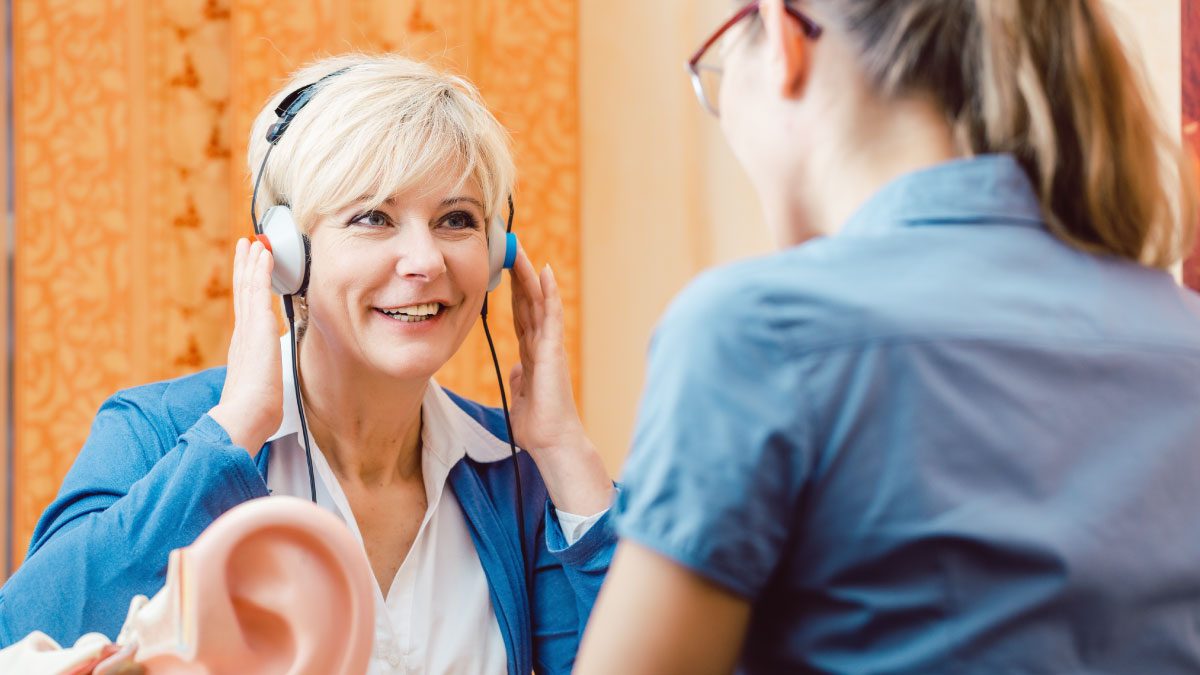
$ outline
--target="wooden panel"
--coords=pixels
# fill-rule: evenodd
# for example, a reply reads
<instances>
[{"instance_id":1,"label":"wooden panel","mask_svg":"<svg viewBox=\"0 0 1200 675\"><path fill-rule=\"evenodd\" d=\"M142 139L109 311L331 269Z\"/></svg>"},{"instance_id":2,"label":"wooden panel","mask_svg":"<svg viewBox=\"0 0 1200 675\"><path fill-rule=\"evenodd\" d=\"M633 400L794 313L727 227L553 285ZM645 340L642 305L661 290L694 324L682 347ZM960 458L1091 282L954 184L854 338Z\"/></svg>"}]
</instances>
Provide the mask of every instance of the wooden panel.
<instances>
[{"instance_id":1,"label":"wooden panel","mask_svg":"<svg viewBox=\"0 0 1200 675\"><path fill-rule=\"evenodd\" d=\"M14 507L18 559L38 514L55 491L104 392L120 382L132 383L135 365L130 356L130 239L129 207L133 178L130 136L131 61L127 41L127 8L119 2L98 2L84 8L71 4L14 3L14 38L16 181L15 337L18 348L14 369L15 481L18 486ZM64 44L60 35L74 35Z\"/></svg>"},{"instance_id":2,"label":"wooden panel","mask_svg":"<svg viewBox=\"0 0 1200 675\"><path fill-rule=\"evenodd\" d=\"M0 26L0 73L4 74L6 80L0 87L0 215L0 274L0 535L4 551L0 569L0 584L6 579L10 568L12 540L12 522L10 485L12 449L9 442L10 419L8 415L10 390L8 364L9 309L8 298L10 283L8 232L11 225L9 207L9 166L8 159L10 155L8 89L7 82L9 46L8 41L8 16L6 11L4 22Z\"/></svg>"}]
</instances>

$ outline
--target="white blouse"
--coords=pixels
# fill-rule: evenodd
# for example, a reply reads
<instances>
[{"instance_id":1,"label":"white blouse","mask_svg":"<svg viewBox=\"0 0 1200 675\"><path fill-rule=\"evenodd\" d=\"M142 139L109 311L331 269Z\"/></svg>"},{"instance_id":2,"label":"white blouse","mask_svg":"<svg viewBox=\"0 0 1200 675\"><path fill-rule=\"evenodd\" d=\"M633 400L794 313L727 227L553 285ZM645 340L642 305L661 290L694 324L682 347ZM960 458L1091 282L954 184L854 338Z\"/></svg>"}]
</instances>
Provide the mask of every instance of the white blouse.
<instances>
[{"instance_id":1,"label":"white blouse","mask_svg":"<svg viewBox=\"0 0 1200 675\"><path fill-rule=\"evenodd\" d=\"M428 507L410 551L397 572L385 598L378 584L372 584L376 597L375 641L368 674L375 675L410 673L507 673L506 647L492 607L487 580L470 535L465 516L447 481L451 468L466 455L479 462L508 461L512 450L459 408L435 382L430 381L422 405L422 469ZM271 493L310 498L309 480L291 372L290 339L282 337L284 416L280 429L269 439L268 488ZM325 458L310 435L318 504L341 518L360 542L362 537L345 494ZM604 512L588 517L556 511L568 544L574 544Z\"/></svg>"}]
</instances>

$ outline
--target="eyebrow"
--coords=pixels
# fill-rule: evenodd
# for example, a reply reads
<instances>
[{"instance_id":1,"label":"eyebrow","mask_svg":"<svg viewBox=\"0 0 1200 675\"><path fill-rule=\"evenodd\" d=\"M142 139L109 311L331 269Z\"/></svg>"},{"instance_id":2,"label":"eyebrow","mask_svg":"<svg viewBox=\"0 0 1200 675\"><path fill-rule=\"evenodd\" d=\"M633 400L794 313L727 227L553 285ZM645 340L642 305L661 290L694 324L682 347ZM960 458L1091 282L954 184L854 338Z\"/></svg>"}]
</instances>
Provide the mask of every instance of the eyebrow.
<instances>
[{"instance_id":1,"label":"eyebrow","mask_svg":"<svg viewBox=\"0 0 1200 675\"><path fill-rule=\"evenodd\" d=\"M474 198L465 196L458 196L445 199L438 205L441 207L446 207L461 203L468 203L473 205L481 210L485 210L484 205L478 200ZM388 205L393 205L397 202L394 197L389 197L382 202ZM358 201L366 201L368 197L361 197Z\"/></svg>"},{"instance_id":2,"label":"eyebrow","mask_svg":"<svg viewBox=\"0 0 1200 675\"><path fill-rule=\"evenodd\" d=\"M443 207L451 206L463 202L472 204L482 211L485 210L483 205L480 201L470 197L461 196L459 197L454 197L443 200L440 205Z\"/></svg>"}]
</instances>

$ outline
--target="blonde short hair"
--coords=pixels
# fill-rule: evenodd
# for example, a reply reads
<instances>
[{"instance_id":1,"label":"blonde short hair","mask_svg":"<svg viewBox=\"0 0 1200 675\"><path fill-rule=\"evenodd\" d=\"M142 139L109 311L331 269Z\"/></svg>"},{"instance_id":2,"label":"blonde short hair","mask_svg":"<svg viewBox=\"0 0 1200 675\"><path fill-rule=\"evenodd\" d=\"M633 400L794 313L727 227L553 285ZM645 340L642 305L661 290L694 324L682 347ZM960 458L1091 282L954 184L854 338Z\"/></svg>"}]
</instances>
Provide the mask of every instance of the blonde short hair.
<instances>
[{"instance_id":1,"label":"blonde short hair","mask_svg":"<svg viewBox=\"0 0 1200 675\"><path fill-rule=\"evenodd\" d=\"M269 205L289 204L301 230L309 234L318 219L361 201L365 208L376 208L392 195L444 181L447 170L457 171L460 186L474 179L482 193L488 220L505 212L516 174L506 132L485 106L477 89L463 78L443 73L428 65L396 55L347 54L319 60L296 71L282 88L273 94L255 119L250 136L247 158L252 186L268 149L267 130L277 119L275 109L288 93L341 69L349 69L321 83L307 105L300 111L276 145L265 168L258 194L259 216Z\"/></svg>"}]
</instances>

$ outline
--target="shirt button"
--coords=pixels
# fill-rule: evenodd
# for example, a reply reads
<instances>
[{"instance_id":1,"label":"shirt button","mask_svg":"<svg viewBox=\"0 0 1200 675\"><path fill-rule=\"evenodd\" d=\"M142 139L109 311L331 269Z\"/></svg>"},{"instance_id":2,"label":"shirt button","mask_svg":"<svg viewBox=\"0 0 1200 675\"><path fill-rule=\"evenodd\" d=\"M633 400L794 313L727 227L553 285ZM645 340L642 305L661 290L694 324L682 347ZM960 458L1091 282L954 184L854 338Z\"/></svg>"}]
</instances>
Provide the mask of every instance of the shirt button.
<instances>
[{"instance_id":1,"label":"shirt button","mask_svg":"<svg viewBox=\"0 0 1200 675\"><path fill-rule=\"evenodd\" d=\"M389 664L394 668L399 668L403 661L402 656L396 651L392 651L388 653L387 660Z\"/></svg>"}]
</instances>

